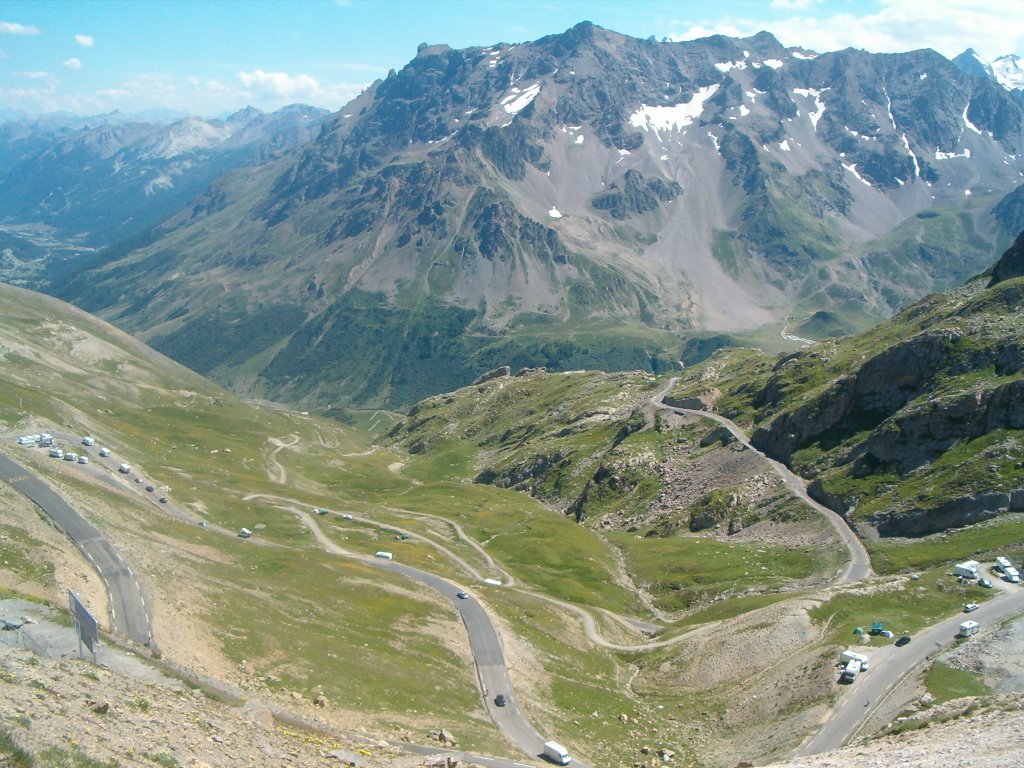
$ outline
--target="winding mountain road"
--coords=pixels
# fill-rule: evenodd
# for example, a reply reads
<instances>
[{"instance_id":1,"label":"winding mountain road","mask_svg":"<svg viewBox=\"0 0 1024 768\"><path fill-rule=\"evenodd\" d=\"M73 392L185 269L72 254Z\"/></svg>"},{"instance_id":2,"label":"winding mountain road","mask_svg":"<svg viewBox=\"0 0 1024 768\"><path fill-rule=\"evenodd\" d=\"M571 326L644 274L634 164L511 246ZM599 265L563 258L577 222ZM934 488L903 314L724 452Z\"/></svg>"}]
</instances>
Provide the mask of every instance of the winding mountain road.
<instances>
[{"instance_id":1,"label":"winding mountain road","mask_svg":"<svg viewBox=\"0 0 1024 768\"><path fill-rule=\"evenodd\" d=\"M131 569L120 555L95 527L89 523L44 481L4 454L0 453L0 477L42 509L71 540L93 566L106 586L108 593L110 624L114 632L147 646L152 640L150 619L141 589Z\"/></svg>"},{"instance_id":2,"label":"winding mountain road","mask_svg":"<svg viewBox=\"0 0 1024 768\"><path fill-rule=\"evenodd\" d=\"M292 505L283 507L297 516L307 527L324 550L335 555L358 559L380 569L400 574L431 588L443 595L453 604L466 629L485 706L492 720L509 741L531 757L542 758L545 738L535 730L519 706L515 698L499 634L485 608L470 592L466 598L459 598L462 587L440 576L391 560L363 555L346 549L333 542L323 531L310 514ZM501 708L495 704L495 696L502 693L508 702ZM587 764L573 757L573 765L590 768ZM289 500L278 497L269 497L285 503Z\"/></svg>"},{"instance_id":3,"label":"winding mountain road","mask_svg":"<svg viewBox=\"0 0 1024 768\"><path fill-rule=\"evenodd\" d=\"M652 396L651 402L657 407L688 415L712 420L724 426L737 440L745 448L752 451L770 465L776 473L783 481L788 490L830 522L849 553L849 561L845 569L836 574L834 581L841 584L863 580L872 575L869 556L863 545L841 516L832 510L819 503L809 496L805 482L782 463L769 457L751 444L746 434L735 423L723 416L709 411L674 407L664 403L664 398L679 379L674 376L664 387Z\"/></svg>"}]
</instances>

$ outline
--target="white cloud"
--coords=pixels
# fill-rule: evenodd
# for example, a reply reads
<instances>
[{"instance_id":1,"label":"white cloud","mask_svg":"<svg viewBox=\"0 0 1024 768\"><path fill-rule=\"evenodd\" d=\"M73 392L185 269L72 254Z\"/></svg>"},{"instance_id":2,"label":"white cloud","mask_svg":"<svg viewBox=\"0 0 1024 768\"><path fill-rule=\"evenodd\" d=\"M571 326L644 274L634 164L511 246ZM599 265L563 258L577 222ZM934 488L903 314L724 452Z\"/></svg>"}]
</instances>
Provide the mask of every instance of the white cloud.
<instances>
[{"instance_id":1,"label":"white cloud","mask_svg":"<svg viewBox=\"0 0 1024 768\"><path fill-rule=\"evenodd\" d=\"M829 5L803 4L801 0L775 0L774 8L795 11L794 15L772 21L733 17L718 23L676 22L676 27L686 30L669 36L674 41L715 34L746 37L764 29L774 34L784 45L804 47L821 52L832 51L850 47L881 53L900 52L930 47L949 58L972 46L985 58L990 59L1009 53L1024 53L1024 0L1005 0L997 4L986 0L931 0L927 5L905 0L882 0L870 11L856 12L857 6L852 3L836 4L845 12L829 12Z\"/></svg>"},{"instance_id":2,"label":"white cloud","mask_svg":"<svg viewBox=\"0 0 1024 768\"><path fill-rule=\"evenodd\" d=\"M313 94L320 90L320 83L315 79L303 73L293 77L284 72L265 72L259 68L251 72L239 72L238 76L244 86L252 91L277 96L292 97Z\"/></svg>"},{"instance_id":3,"label":"white cloud","mask_svg":"<svg viewBox=\"0 0 1024 768\"><path fill-rule=\"evenodd\" d=\"M261 69L257 69L250 72L240 71L238 77L243 86L246 97L252 102L278 106L297 101L331 109L337 109L354 97L365 88L365 84L340 83L336 84L322 84L314 78L305 74L291 75L281 72L266 72Z\"/></svg>"},{"instance_id":4,"label":"white cloud","mask_svg":"<svg viewBox=\"0 0 1024 768\"><path fill-rule=\"evenodd\" d=\"M75 41L80 45L87 48L93 48L95 44L94 38L90 35L76 34L75 37Z\"/></svg>"},{"instance_id":5,"label":"white cloud","mask_svg":"<svg viewBox=\"0 0 1024 768\"><path fill-rule=\"evenodd\" d=\"M772 0L770 6L775 9L786 10L801 10L821 3L824 0Z\"/></svg>"},{"instance_id":6,"label":"white cloud","mask_svg":"<svg viewBox=\"0 0 1024 768\"><path fill-rule=\"evenodd\" d=\"M70 58L62 62L64 67L71 70L79 70L83 67L81 61L77 58Z\"/></svg>"},{"instance_id":7,"label":"white cloud","mask_svg":"<svg viewBox=\"0 0 1024 768\"><path fill-rule=\"evenodd\" d=\"M0 21L0 34L23 35L36 35L40 34L40 30L36 27L29 25L24 25L12 22Z\"/></svg>"},{"instance_id":8,"label":"white cloud","mask_svg":"<svg viewBox=\"0 0 1024 768\"><path fill-rule=\"evenodd\" d=\"M39 80L44 79L49 77L49 73L44 71L17 71L12 73L13 75L30 79Z\"/></svg>"}]
</instances>

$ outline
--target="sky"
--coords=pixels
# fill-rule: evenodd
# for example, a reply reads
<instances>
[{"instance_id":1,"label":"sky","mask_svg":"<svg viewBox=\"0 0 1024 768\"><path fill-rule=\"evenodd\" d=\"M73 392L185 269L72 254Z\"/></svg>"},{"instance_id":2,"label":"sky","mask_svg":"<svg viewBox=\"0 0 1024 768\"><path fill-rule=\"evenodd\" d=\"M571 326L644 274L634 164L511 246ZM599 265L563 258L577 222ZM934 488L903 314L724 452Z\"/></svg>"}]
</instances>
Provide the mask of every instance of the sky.
<instances>
[{"instance_id":1,"label":"sky","mask_svg":"<svg viewBox=\"0 0 1024 768\"><path fill-rule=\"evenodd\" d=\"M414 58L418 43L446 43L456 48L528 41L564 31L582 20L637 37L686 41L716 33L745 37L765 29L785 44L823 52L852 47L883 53L930 47L950 58L971 46L986 60L1024 51L1024 0L202 0L0 0L0 109L36 114L63 110L81 115L166 109L211 117L222 116L250 104L267 112L298 101L336 111L368 85Z\"/></svg>"}]
</instances>

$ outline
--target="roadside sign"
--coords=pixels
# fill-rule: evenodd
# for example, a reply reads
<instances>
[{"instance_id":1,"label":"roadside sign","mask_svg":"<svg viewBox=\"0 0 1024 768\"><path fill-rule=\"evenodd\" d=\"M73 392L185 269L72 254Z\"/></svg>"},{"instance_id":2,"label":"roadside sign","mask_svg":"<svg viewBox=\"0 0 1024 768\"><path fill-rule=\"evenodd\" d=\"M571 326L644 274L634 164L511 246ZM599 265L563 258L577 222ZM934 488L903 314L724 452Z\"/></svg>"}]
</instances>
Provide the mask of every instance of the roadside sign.
<instances>
[{"instance_id":1,"label":"roadside sign","mask_svg":"<svg viewBox=\"0 0 1024 768\"><path fill-rule=\"evenodd\" d=\"M96 620L84 606L74 592L69 591L70 609L75 618L76 628L79 638L80 644L84 644L92 652L95 662L95 647L98 640L98 625Z\"/></svg>"}]
</instances>

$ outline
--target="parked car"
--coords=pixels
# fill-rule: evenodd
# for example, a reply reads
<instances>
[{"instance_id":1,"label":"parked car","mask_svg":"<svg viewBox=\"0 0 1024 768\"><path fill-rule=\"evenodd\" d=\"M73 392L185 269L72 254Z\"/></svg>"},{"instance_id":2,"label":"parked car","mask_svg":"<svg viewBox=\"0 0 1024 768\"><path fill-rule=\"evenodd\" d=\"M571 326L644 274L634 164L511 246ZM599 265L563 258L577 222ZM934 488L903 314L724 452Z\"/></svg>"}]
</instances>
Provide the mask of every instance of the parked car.
<instances>
[{"instance_id":1,"label":"parked car","mask_svg":"<svg viewBox=\"0 0 1024 768\"><path fill-rule=\"evenodd\" d=\"M964 605L963 611L969 613L974 611L978 609L979 605L975 603L968 603Z\"/></svg>"},{"instance_id":2,"label":"parked car","mask_svg":"<svg viewBox=\"0 0 1024 768\"><path fill-rule=\"evenodd\" d=\"M80 464L88 464L89 460L88 456L83 455L79 455L76 461Z\"/></svg>"},{"instance_id":3,"label":"parked car","mask_svg":"<svg viewBox=\"0 0 1024 768\"><path fill-rule=\"evenodd\" d=\"M498 707L502 707L506 706L507 702L506 696L502 694L498 694L495 698L495 703Z\"/></svg>"},{"instance_id":4,"label":"parked car","mask_svg":"<svg viewBox=\"0 0 1024 768\"><path fill-rule=\"evenodd\" d=\"M900 638L896 640L895 645L899 647L905 646L911 642L911 636L904 634Z\"/></svg>"},{"instance_id":5,"label":"parked car","mask_svg":"<svg viewBox=\"0 0 1024 768\"><path fill-rule=\"evenodd\" d=\"M461 591L457 593L457 597L460 599L468 599L469 597L468 593L464 592L465 591Z\"/></svg>"},{"instance_id":6,"label":"parked car","mask_svg":"<svg viewBox=\"0 0 1024 768\"><path fill-rule=\"evenodd\" d=\"M159 502L165 505L168 501L167 497L163 496L159 497Z\"/></svg>"},{"instance_id":7,"label":"parked car","mask_svg":"<svg viewBox=\"0 0 1024 768\"><path fill-rule=\"evenodd\" d=\"M145 489L147 492L151 492L154 491L154 486L150 485L147 485Z\"/></svg>"},{"instance_id":8,"label":"parked car","mask_svg":"<svg viewBox=\"0 0 1024 768\"><path fill-rule=\"evenodd\" d=\"M978 586L985 588L992 588L992 584L991 581L985 578L981 578L983 579L979 579Z\"/></svg>"}]
</instances>

